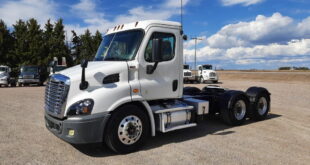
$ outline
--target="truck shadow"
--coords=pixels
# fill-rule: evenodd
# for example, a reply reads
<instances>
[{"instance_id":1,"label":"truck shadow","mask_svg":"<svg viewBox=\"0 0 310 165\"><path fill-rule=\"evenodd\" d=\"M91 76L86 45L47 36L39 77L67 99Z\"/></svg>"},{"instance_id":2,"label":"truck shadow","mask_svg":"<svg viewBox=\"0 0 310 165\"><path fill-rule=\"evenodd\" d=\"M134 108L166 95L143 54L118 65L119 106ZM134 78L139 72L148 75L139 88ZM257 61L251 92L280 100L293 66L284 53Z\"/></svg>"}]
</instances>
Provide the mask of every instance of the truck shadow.
<instances>
[{"instance_id":1,"label":"truck shadow","mask_svg":"<svg viewBox=\"0 0 310 165\"><path fill-rule=\"evenodd\" d=\"M174 131L165 133L156 132L156 137L150 137L147 143L141 150L148 150L160 147L161 146L172 143L177 143L201 137L210 135L223 136L231 134L236 133L235 131L231 130L226 130L234 126L230 126L224 124L218 117L214 117L204 121L198 124L198 126L181 130ZM71 145L75 148L82 153L92 157L105 157L117 155L108 148L108 147L100 143L94 143L96 144L75 145ZM254 124L258 122L262 122L276 118L281 117L281 115L270 113L267 119L262 121L257 121L247 120L242 126L248 125L250 124Z\"/></svg>"}]
</instances>

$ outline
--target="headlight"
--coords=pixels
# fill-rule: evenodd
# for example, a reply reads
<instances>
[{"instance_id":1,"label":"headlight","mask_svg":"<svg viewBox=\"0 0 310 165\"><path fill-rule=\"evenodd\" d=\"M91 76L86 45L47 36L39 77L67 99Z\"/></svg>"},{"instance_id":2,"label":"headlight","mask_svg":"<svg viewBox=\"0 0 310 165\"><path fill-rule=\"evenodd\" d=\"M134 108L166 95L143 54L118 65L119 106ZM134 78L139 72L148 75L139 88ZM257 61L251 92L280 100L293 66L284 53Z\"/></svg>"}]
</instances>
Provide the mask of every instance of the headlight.
<instances>
[{"instance_id":1,"label":"headlight","mask_svg":"<svg viewBox=\"0 0 310 165\"><path fill-rule=\"evenodd\" d=\"M40 75L35 75L35 79L39 79L40 77Z\"/></svg>"},{"instance_id":2,"label":"headlight","mask_svg":"<svg viewBox=\"0 0 310 165\"><path fill-rule=\"evenodd\" d=\"M21 75L19 75L18 78L21 79L24 77Z\"/></svg>"},{"instance_id":3,"label":"headlight","mask_svg":"<svg viewBox=\"0 0 310 165\"><path fill-rule=\"evenodd\" d=\"M91 99L87 99L77 102L70 106L69 110L67 114L68 116L81 115L87 115L91 113L94 103L95 102Z\"/></svg>"}]
</instances>

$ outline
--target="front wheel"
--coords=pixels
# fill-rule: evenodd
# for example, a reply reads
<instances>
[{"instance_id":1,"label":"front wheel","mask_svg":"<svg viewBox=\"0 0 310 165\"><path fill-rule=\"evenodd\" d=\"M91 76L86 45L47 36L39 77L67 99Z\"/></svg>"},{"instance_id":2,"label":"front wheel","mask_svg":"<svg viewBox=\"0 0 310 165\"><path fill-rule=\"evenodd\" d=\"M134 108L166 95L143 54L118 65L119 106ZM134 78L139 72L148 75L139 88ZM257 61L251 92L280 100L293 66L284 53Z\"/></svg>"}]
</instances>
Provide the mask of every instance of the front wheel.
<instances>
[{"instance_id":1,"label":"front wheel","mask_svg":"<svg viewBox=\"0 0 310 165\"><path fill-rule=\"evenodd\" d=\"M201 84L205 83L205 81L203 77L200 77L199 80L200 85Z\"/></svg>"},{"instance_id":2,"label":"front wheel","mask_svg":"<svg viewBox=\"0 0 310 165\"><path fill-rule=\"evenodd\" d=\"M118 153L127 153L135 151L142 147L146 140L149 134L149 121L147 116L139 106L133 105L126 105L117 109L112 115L108 123L105 133L105 141L107 145L114 151Z\"/></svg>"}]
</instances>

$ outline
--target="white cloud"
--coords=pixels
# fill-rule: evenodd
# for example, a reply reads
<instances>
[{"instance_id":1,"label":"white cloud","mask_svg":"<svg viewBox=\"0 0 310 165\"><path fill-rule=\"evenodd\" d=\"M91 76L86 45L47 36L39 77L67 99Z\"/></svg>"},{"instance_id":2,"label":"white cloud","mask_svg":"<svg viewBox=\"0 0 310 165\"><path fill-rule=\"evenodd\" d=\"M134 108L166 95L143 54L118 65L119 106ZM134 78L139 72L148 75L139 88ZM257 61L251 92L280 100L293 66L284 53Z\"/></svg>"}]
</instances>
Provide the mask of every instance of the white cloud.
<instances>
[{"instance_id":1,"label":"white cloud","mask_svg":"<svg viewBox=\"0 0 310 165\"><path fill-rule=\"evenodd\" d=\"M287 42L293 39L300 39L310 36L310 17L309 17L298 23L291 18L286 16L283 16L279 13L274 13L272 16L268 17L262 15L258 15L254 21L246 22L241 22L234 24L230 24L225 26L218 32L207 39L207 44L212 47L219 48L228 48L242 46L252 46L260 44L264 44L282 42Z\"/></svg>"},{"instance_id":2,"label":"white cloud","mask_svg":"<svg viewBox=\"0 0 310 165\"><path fill-rule=\"evenodd\" d=\"M170 18L175 15L179 14L180 1L176 0L166 0L162 3L157 5L151 6L138 6L130 9L126 14L118 15L114 19L110 20L105 17L104 13L100 11L96 8L96 4L94 0L80 0L77 4L73 5L71 9L73 13L78 13L78 15L83 21L87 25L83 26L78 24L74 25L70 24L65 26L67 30L73 29L79 34L83 33L87 28L92 32L98 29L99 31L103 32L109 28L118 24L150 19L166 20ZM190 0L183 0L183 6L188 4Z\"/></svg>"},{"instance_id":3,"label":"white cloud","mask_svg":"<svg viewBox=\"0 0 310 165\"><path fill-rule=\"evenodd\" d=\"M57 5L52 2L47 0L19 0L15 1L11 1L3 2L0 6L0 18L4 20L8 25L9 26L16 23L17 20L21 19L26 20L31 18L35 18L37 19L39 23L43 25L49 19L55 20L56 6Z\"/></svg>"},{"instance_id":4,"label":"white cloud","mask_svg":"<svg viewBox=\"0 0 310 165\"><path fill-rule=\"evenodd\" d=\"M244 6L248 6L260 3L264 1L265 0L221 0L222 4L222 5L226 6L239 5L239 4Z\"/></svg>"},{"instance_id":5,"label":"white cloud","mask_svg":"<svg viewBox=\"0 0 310 165\"><path fill-rule=\"evenodd\" d=\"M310 60L310 17L304 19L299 22L289 17L283 16L279 13L276 13L269 17L261 15L257 16L255 20L247 22L241 22L224 26L220 31L206 39L205 42L200 43L200 48L197 49L197 58L201 61L219 60L230 64L251 66L253 64L269 64L273 63L282 64L296 63L298 62L303 64ZM187 56L187 60L193 61L194 57L194 48L189 46L192 45L193 41L186 43L184 54Z\"/></svg>"},{"instance_id":6,"label":"white cloud","mask_svg":"<svg viewBox=\"0 0 310 165\"><path fill-rule=\"evenodd\" d=\"M199 61L220 60L229 60L235 61L236 64L247 64L256 62L256 63L262 60L267 61L271 59L277 59L279 60L283 58L288 61L301 58L301 61L305 56L310 58L310 39L302 39L300 40L293 40L289 42L284 44L280 44L276 43L265 45L258 45L251 47L235 47L227 49L216 48L212 48L208 46L202 47L204 48L197 49L197 57ZM194 49L185 49L184 53L189 61L193 61L194 57Z\"/></svg>"}]
</instances>

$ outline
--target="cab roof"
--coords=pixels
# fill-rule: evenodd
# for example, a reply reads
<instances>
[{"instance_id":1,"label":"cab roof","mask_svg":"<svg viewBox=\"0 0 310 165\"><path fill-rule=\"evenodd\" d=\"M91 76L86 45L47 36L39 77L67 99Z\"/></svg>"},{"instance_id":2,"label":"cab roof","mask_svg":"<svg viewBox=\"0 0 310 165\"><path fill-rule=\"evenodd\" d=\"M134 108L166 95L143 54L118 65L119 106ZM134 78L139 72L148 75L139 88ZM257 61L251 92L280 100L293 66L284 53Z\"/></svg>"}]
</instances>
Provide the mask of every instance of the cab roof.
<instances>
[{"instance_id":1,"label":"cab roof","mask_svg":"<svg viewBox=\"0 0 310 165\"><path fill-rule=\"evenodd\" d=\"M152 25L159 25L175 27L180 29L181 31L181 24L177 22L168 21L156 20L146 20L142 21L132 22L130 23L117 25L114 27L108 29L106 33L107 34L109 34L124 31L134 29L145 29L149 26Z\"/></svg>"}]
</instances>

